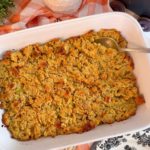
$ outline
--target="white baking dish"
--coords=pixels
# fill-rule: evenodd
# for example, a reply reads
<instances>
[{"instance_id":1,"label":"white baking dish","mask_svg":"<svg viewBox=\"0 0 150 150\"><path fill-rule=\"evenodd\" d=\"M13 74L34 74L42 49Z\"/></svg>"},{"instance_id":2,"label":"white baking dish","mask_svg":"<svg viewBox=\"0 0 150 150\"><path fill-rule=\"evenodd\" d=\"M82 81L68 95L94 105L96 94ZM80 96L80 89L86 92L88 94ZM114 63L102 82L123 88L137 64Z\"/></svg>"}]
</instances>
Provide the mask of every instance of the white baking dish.
<instances>
[{"instance_id":1,"label":"white baking dish","mask_svg":"<svg viewBox=\"0 0 150 150\"><path fill-rule=\"evenodd\" d=\"M134 60L135 66L135 72L140 90L143 95L144 95L146 102L145 104L139 107L136 115L125 121L124 121L110 125L103 125L96 128L88 132L81 134L73 134L61 136L58 136L54 138L49 137L31 141L24 142L20 142L11 138L9 133L6 128L0 126L0 150L42 150L57 149L73 145L78 144L89 142L100 139L105 137L109 137L129 132L133 131L147 127L150 123L150 91L149 93L150 85L150 58L147 54L137 53L131 53ZM92 29L97 30L104 28L114 28L120 31L130 43L135 43L142 46L146 46L144 40L142 31L138 23L131 17L123 13L106 13L104 14L96 15L62 22L49 25L45 25L43 26L16 32L1 36L0 39L0 54L7 50L14 49L22 48L26 45L38 42L45 42L51 39L60 37L65 38L82 34ZM1 122L2 110L0 110L0 125L2 124Z\"/></svg>"}]
</instances>

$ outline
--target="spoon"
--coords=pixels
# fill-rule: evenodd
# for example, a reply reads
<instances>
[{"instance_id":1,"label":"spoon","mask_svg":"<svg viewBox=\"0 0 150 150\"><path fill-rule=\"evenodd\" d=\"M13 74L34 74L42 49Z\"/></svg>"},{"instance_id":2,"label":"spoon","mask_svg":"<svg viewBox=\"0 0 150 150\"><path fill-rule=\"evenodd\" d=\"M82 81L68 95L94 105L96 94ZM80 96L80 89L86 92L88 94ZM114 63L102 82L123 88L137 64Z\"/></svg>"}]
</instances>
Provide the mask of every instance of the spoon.
<instances>
[{"instance_id":1,"label":"spoon","mask_svg":"<svg viewBox=\"0 0 150 150\"><path fill-rule=\"evenodd\" d=\"M150 48L137 47L135 48L121 48L118 44L113 38L107 37L102 37L100 38L95 40L96 43L99 43L103 45L108 48L112 48L123 51L133 52L137 52L150 53Z\"/></svg>"}]
</instances>

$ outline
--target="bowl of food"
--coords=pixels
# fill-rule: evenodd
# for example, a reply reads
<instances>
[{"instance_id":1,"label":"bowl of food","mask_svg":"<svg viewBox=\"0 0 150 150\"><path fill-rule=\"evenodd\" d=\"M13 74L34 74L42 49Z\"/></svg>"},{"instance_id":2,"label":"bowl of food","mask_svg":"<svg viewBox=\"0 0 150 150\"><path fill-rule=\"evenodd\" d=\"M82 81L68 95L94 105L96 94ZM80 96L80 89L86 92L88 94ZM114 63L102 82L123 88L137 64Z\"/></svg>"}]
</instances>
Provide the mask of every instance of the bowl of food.
<instances>
[{"instance_id":1,"label":"bowl of food","mask_svg":"<svg viewBox=\"0 0 150 150\"><path fill-rule=\"evenodd\" d=\"M0 50L1 54L0 67L0 101L1 111L0 144L2 148L7 150L12 149L18 150L21 149L42 149L46 150L53 149L58 149L73 145L89 142L103 138L118 135L147 127L150 122L149 118L150 108L149 90L150 82L150 72L149 55L140 53L128 53L119 51L115 49L105 47L105 46L95 42L98 39L102 37L112 37L121 47L132 46L132 44L137 44L140 46L146 46L140 26L135 19L128 15L123 13L106 13L57 23L8 34L0 37Z\"/></svg>"},{"instance_id":2,"label":"bowl of food","mask_svg":"<svg viewBox=\"0 0 150 150\"><path fill-rule=\"evenodd\" d=\"M82 4L82 0L75 0L77 1L71 0L44 0L44 2L46 5L47 6L54 12L58 13L71 14L77 11L81 5Z\"/></svg>"}]
</instances>

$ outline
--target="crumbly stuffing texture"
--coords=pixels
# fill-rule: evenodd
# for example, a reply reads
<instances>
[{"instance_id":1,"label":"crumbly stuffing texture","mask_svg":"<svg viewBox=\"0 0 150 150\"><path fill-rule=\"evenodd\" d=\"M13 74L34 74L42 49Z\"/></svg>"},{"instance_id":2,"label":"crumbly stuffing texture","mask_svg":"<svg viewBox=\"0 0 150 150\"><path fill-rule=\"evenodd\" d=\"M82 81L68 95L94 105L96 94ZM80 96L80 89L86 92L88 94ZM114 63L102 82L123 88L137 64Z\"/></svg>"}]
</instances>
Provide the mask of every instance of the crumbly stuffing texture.
<instances>
[{"instance_id":1,"label":"crumbly stuffing texture","mask_svg":"<svg viewBox=\"0 0 150 150\"><path fill-rule=\"evenodd\" d=\"M124 120L135 114L138 104L143 103L143 99L140 97L136 83L136 79L133 73L134 66L132 60L128 54L111 48L107 48L100 44L93 42L97 39L104 36L114 38L121 47L127 47L127 42L126 41L119 32L113 29L109 30L104 29L97 32L92 31L78 37L73 37L66 40L55 39L46 43L30 45L20 50L14 51L7 51L0 62L0 107L5 110L3 117L3 122L11 133L13 138L20 140L25 140L36 139L45 136L53 136L74 133L81 133L92 129L101 124L107 123L111 123Z\"/></svg>"}]
</instances>

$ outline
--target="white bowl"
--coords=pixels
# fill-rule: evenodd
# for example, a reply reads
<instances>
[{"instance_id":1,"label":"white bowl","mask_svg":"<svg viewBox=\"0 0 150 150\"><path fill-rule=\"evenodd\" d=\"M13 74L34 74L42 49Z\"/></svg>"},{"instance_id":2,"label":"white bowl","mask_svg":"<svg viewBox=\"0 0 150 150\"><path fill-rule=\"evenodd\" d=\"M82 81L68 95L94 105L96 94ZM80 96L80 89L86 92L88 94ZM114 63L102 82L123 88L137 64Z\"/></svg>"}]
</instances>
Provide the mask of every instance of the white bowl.
<instances>
[{"instance_id":1,"label":"white bowl","mask_svg":"<svg viewBox=\"0 0 150 150\"><path fill-rule=\"evenodd\" d=\"M135 65L135 74L138 80L137 80L141 93L145 96L146 103L138 108L136 115L127 120L109 125L101 125L90 131L82 134L72 134L68 135L58 136L54 138L49 137L31 141L24 142L20 142L16 140L11 138L9 133L7 129L1 127L1 121L0 124L0 149L5 150L42 150L57 149L69 146L83 143L90 142L104 138L114 136L133 131L145 128L150 124L150 116L149 118L150 110L150 91L149 93L150 85L150 56L146 54L138 53L131 53L132 58L133 57ZM66 21L34 28L16 32L1 36L0 37L0 55L7 50L14 49L22 48L26 45L38 42L45 42L51 39L60 37L65 38L82 34L92 29L97 30L104 28L114 28L122 32L122 34L129 42L138 44L142 46L146 46L143 36L142 30L136 20L126 14L122 13L107 13L103 14L97 15ZM2 115L2 109L0 112L0 118Z\"/></svg>"},{"instance_id":2,"label":"white bowl","mask_svg":"<svg viewBox=\"0 0 150 150\"><path fill-rule=\"evenodd\" d=\"M44 0L44 3L54 12L59 13L70 14L76 12L80 6L82 2L82 0Z\"/></svg>"}]
</instances>

